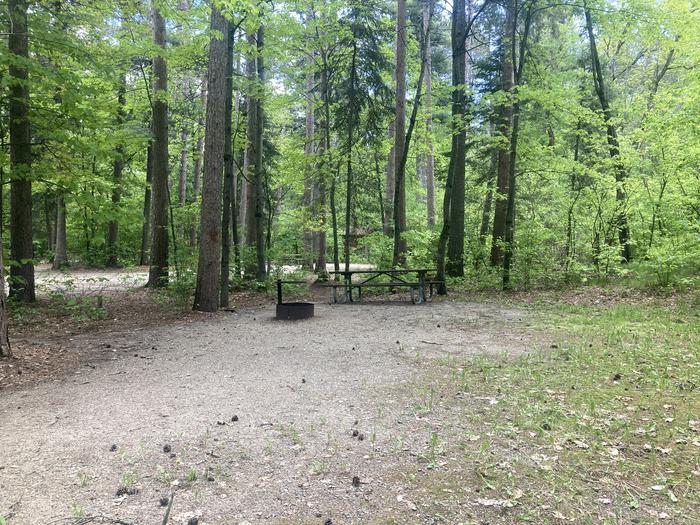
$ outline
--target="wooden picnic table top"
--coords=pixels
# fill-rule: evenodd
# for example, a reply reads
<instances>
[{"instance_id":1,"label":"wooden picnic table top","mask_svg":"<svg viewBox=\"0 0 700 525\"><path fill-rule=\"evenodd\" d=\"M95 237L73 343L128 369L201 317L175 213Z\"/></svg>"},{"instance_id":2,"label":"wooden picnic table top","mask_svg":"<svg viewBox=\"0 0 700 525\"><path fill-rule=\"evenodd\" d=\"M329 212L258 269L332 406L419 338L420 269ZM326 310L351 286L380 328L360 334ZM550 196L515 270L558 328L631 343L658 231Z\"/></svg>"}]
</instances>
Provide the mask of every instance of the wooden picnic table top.
<instances>
[{"instance_id":1,"label":"wooden picnic table top","mask_svg":"<svg viewBox=\"0 0 700 525\"><path fill-rule=\"evenodd\" d=\"M328 271L329 274L356 274L389 273L393 273L400 274L426 272L437 271L433 269L429 269L422 268L418 269L388 269L366 270L350 270Z\"/></svg>"}]
</instances>

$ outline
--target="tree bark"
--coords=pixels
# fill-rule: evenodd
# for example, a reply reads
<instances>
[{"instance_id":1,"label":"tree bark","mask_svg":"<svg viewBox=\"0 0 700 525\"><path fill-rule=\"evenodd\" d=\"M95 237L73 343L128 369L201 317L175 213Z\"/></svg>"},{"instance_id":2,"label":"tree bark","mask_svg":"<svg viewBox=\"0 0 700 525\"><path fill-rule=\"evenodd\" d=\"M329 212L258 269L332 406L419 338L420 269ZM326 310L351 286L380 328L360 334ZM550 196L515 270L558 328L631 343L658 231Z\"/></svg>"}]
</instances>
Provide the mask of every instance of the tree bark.
<instances>
[{"instance_id":1,"label":"tree bark","mask_svg":"<svg viewBox=\"0 0 700 525\"><path fill-rule=\"evenodd\" d=\"M1 188L4 181L4 174L0 166L0 358L12 356L12 350L9 337L9 311L6 299L5 286L4 251L3 234L3 196Z\"/></svg>"},{"instance_id":2,"label":"tree bark","mask_svg":"<svg viewBox=\"0 0 700 525\"><path fill-rule=\"evenodd\" d=\"M395 160L403 158L406 146L405 126L406 114L405 109L406 87L406 56L407 34L406 28L407 18L406 0L397 0L396 51L396 102L394 148L394 154L396 167L395 174L395 184L393 205L394 246L393 266L405 265L405 254L407 250L406 239L402 236L406 229L405 170L400 170L400 163Z\"/></svg>"},{"instance_id":3,"label":"tree bark","mask_svg":"<svg viewBox=\"0 0 700 525\"><path fill-rule=\"evenodd\" d=\"M246 145L243 171L245 180L242 182L245 187L242 197L242 201L245 213L244 217L245 231L245 243L249 250L253 250L256 242L255 199L255 185L258 139L258 102L257 93L258 89L256 56L253 50L246 58L246 74L249 85L246 101ZM252 279L255 274L256 265L248 256L245 261L245 279ZM252 50L256 44L256 38L255 33L251 31L247 37L248 44Z\"/></svg>"},{"instance_id":4,"label":"tree bark","mask_svg":"<svg viewBox=\"0 0 700 525\"><path fill-rule=\"evenodd\" d=\"M56 197L56 222L55 245L54 258L52 264L52 269L58 270L68 265L67 249L66 220L66 211L65 198L62 194Z\"/></svg>"},{"instance_id":5,"label":"tree bark","mask_svg":"<svg viewBox=\"0 0 700 525\"><path fill-rule=\"evenodd\" d=\"M210 41L208 73L208 93L206 117L206 126L201 216L201 230L197 276L197 282L193 309L212 312L218 309L220 298L220 272L218 267L220 263L222 226L221 222L222 212L221 195L224 158L224 141L226 113L227 63L227 46L229 24L214 4L211 15L211 30L223 34L223 40L213 36Z\"/></svg>"},{"instance_id":6,"label":"tree bark","mask_svg":"<svg viewBox=\"0 0 700 525\"><path fill-rule=\"evenodd\" d=\"M314 204L314 194L315 150L315 103L313 95L315 82L313 69L315 62L312 56L307 59L306 85L305 89L307 99L305 121L305 142L304 151L306 159L305 169L303 202L305 214L304 227L304 249L302 265L306 270L313 270L314 256L314 232L310 226ZM310 19L313 14L312 11L308 17Z\"/></svg>"},{"instance_id":7,"label":"tree bark","mask_svg":"<svg viewBox=\"0 0 700 525\"><path fill-rule=\"evenodd\" d=\"M393 208L395 189L395 172L396 166L395 143L395 131L396 121L392 120L388 128L387 133L388 137L391 141L391 147L387 158L386 173L386 197L384 211L383 229L386 236L393 236L393 228L392 224L393 214Z\"/></svg>"},{"instance_id":8,"label":"tree bark","mask_svg":"<svg viewBox=\"0 0 700 525\"><path fill-rule=\"evenodd\" d=\"M333 251L333 265L336 272L340 271L340 263L339 248L338 231L337 208L336 204L337 182L340 175L340 162L339 162L335 173L331 180L330 197L330 206L332 229Z\"/></svg>"},{"instance_id":9,"label":"tree bark","mask_svg":"<svg viewBox=\"0 0 700 525\"><path fill-rule=\"evenodd\" d=\"M348 119L347 140L347 165L345 227L344 249L345 261L345 271L350 271L350 249L352 204L353 180L353 174L352 155L354 139L354 128L357 115L359 111L356 107L355 93L357 45L353 34L353 43L350 76L349 105L348 110L350 114ZM336 226L333 230L337 230Z\"/></svg>"},{"instance_id":10,"label":"tree bark","mask_svg":"<svg viewBox=\"0 0 700 525\"><path fill-rule=\"evenodd\" d=\"M56 215L55 204L55 198L48 193L44 193L44 207L46 226L48 245L49 250L55 250L56 225L55 224Z\"/></svg>"},{"instance_id":11,"label":"tree bark","mask_svg":"<svg viewBox=\"0 0 700 525\"><path fill-rule=\"evenodd\" d=\"M197 204L201 189L201 173L202 161L204 153L204 134L203 132L205 124L204 119L206 105L207 95L206 87L203 87L201 93L202 110L198 119L199 137L197 141L194 157L193 174L193 190L192 201ZM197 244L197 228L196 219L193 219L193 222L190 226L190 246L194 248Z\"/></svg>"},{"instance_id":12,"label":"tree bark","mask_svg":"<svg viewBox=\"0 0 700 525\"><path fill-rule=\"evenodd\" d=\"M426 37L429 37L429 32L422 36L422 40L420 46L421 66L415 96L404 143L405 145L401 157L397 159L397 180L402 179L405 181L405 170L412 136L416 123L421 100L424 75L426 71L425 65L426 59ZM396 251L399 240L395 230L395 237L394 266L401 264L405 264L405 259L401 260L401 254Z\"/></svg>"},{"instance_id":13,"label":"tree bark","mask_svg":"<svg viewBox=\"0 0 700 525\"><path fill-rule=\"evenodd\" d=\"M609 102L595 39L591 12L584 2L586 25L590 44L594 85L603 113L606 130L609 154L613 161L616 185L616 191L617 211L616 224L618 232L618 239L621 247L623 262L631 262L633 256L630 241L630 232L626 210L627 200L625 188L625 183L627 176L627 171L620 154L620 147L616 128L612 120L612 113Z\"/></svg>"},{"instance_id":14,"label":"tree bark","mask_svg":"<svg viewBox=\"0 0 700 525\"><path fill-rule=\"evenodd\" d=\"M178 183L178 207L183 208L186 202L187 172L189 152L189 147L188 143L189 139L189 129L186 123L181 132L181 137L182 149L180 153Z\"/></svg>"},{"instance_id":15,"label":"tree bark","mask_svg":"<svg viewBox=\"0 0 700 525\"><path fill-rule=\"evenodd\" d=\"M328 280L326 253L327 245L326 232L327 216L326 189L327 185L326 181L329 163L331 122L330 107L330 92L327 57L322 55L323 68L321 72L321 77L320 82L323 105L322 139L319 145L319 157L321 161L319 172L318 189L317 212L319 219L319 228L317 236L317 252L316 271L319 281L324 281Z\"/></svg>"},{"instance_id":16,"label":"tree bark","mask_svg":"<svg viewBox=\"0 0 700 525\"><path fill-rule=\"evenodd\" d=\"M149 264L150 258L150 252L151 214L151 191L153 168L153 141L150 139L147 147L146 174L146 187L144 191L143 220L141 243L140 258L139 264L142 266Z\"/></svg>"},{"instance_id":17,"label":"tree bark","mask_svg":"<svg viewBox=\"0 0 700 525\"><path fill-rule=\"evenodd\" d=\"M511 45L514 32L515 14L513 0L504 0L503 7L506 13L504 32L501 42L501 47L503 51L501 74L501 90L507 98L498 110L498 133L504 143L498 151L498 157L496 187L496 198L492 236L491 254L490 261L492 266L500 266L503 261L503 253L506 224L508 185L510 166L510 131L512 127L513 115L513 94L514 74L513 55L511 51Z\"/></svg>"},{"instance_id":18,"label":"tree bark","mask_svg":"<svg viewBox=\"0 0 700 525\"><path fill-rule=\"evenodd\" d=\"M516 170L518 140L520 116L520 103L516 96L513 105L513 117L510 141L507 208L506 213L505 248L503 259L503 272L502 285L504 290L510 289L511 285L510 280L512 261L514 253L515 227ZM510 47L515 71L514 78L514 85L517 89L521 84L526 56L527 43L531 27L533 10L531 2L527 7L519 46L516 48L517 14L513 23ZM516 13L520 12L517 0L513 0L513 8ZM516 62L516 49L519 50Z\"/></svg>"},{"instance_id":19,"label":"tree bark","mask_svg":"<svg viewBox=\"0 0 700 525\"><path fill-rule=\"evenodd\" d=\"M467 35L465 0L455 0L453 7L451 36L452 42L452 83L453 87L452 96L452 112L454 124L450 162L452 169L452 182L450 195L449 218L450 223L445 270L449 276L462 276L464 272L464 222L465 200L465 163L466 133L465 115L466 107L465 80L465 43Z\"/></svg>"},{"instance_id":20,"label":"tree bark","mask_svg":"<svg viewBox=\"0 0 700 525\"><path fill-rule=\"evenodd\" d=\"M430 5L428 1L424 1L422 13L423 30L426 40L425 44L426 48L425 54L426 58L424 67L425 69L425 101L426 115L425 128L427 152L425 159L425 183L426 191L427 223L429 227L435 226L435 198L434 175L434 156L432 135L433 131L432 100L432 49L430 33L430 22L431 18Z\"/></svg>"},{"instance_id":21,"label":"tree bark","mask_svg":"<svg viewBox=\"0 0 700 525\"><path fill-rule=\"evenodd\" d=\"M255 176L255 234L256 256L256 277L257 281L263 281L267 277L265 231L265 193L263 159L263 141L264 123L263 96L265 81L265 71L263 55L264 41L264 26L261 25L257 33L257 50L258 54L257 63L258 78L261 94L257 100L257 138Z\"/></svg>"},{"instance_id":22,"label":"tree bark","mask_svg":"<svg viewBox=\"0 0 700 525\"><path fill-rule=\"evenodd\" d=\"M153 164L152 187L152 219L151 252L149 275L147 286L152 287L166 286L168 282L168 246L169 242L168 227L168 212L169 208L168 187L168 114L167 91L167 66L164 56L166 45L166 32L165 21L158 8L154 7L152 11L154 34L154 43L159 49L159 55L153 58L154 91L153 112Z\"/></svg>"},{"instance_id":23,"label":"tree bark","mask_svg":"<svg viewBox=\"0 0 700 525\"><path fill-rule=\"evenodd\" d=\"M28 49L28 35L27 4L26 0L9 0L10 33L8 37L8 52L16 57L9 66L10 88L9 119L10 151L11 160L10 185L10 240L11 266L10 297L25 302L35 302L34 264L33 259L32 197L32 155L29 111L30 103L26 62L29 58Z\"/></svg>"},{"instance_id":24,"label":"tree bark","mask_svg":"<svg viewBox=\"0 0 700 525\"><path fill-rule=\"evenodd\" d=\"M226 38L227 45L226 52L226 67L225 72L226 78L225 93L224 158L224 177L223 204L221 226L222 233L221 240L221 264L220 271L221 275L220 288L220 307L229 307L230 257L232 232L236 229L231 227L232 220L236 215L233 146L233 135L232 131L233 119L233 56L235 32L235 27L229 23Z\"/></svg>"},{"instance_id":25,"label":"tree bark","mask_svg":"<svg viewBox=\"0 0 700 525\"><path fill-rule=\"evenodd\" d=\"M123 173L125 152L124 146L120 141L115 148L115 156L113 161L112 192L111 198L112 204L112 208L111 212L114 214L109 223L106 239L106 266L110 267L114 267L118 266L119 238L119 222L118 217L122 190L121 186ZM126 99L126 77L122 75L119 82L117 101L118 105L116 119L116 129L118 134L122 133L122 128L126 115L125 111Z\"/></svg>"}]
</instances>

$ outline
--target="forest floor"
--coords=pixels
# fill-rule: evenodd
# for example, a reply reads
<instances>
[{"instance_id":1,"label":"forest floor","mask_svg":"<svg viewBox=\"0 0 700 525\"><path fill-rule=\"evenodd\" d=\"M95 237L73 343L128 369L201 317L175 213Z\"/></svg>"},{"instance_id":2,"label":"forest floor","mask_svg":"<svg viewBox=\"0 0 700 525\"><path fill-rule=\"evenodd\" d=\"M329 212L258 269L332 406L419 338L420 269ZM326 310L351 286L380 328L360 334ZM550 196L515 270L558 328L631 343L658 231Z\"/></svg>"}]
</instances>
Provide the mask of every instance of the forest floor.
<instances>
[{"instance_id":1,"label":"forest floor","mask_svg":"<svg viewBox=\"0 0 700 525\"><path fill-rule=\"evenodd\" d=\"M698 523L700 517L700 301L693 295L659 297L642 293L591 288L576 291L521 294L515 297L457 296L418 306L400 300L349 305L327 305L326 294L316 296L316 317L300 322L276 322L271 298L256 293L233 295L235 310L201 315L145 290L125 292L105 290L103 309L84 298L66 310L48 300L15 315L15 360L0 363L0 520L13 524L81 523L100 515L131 523L160 524L172 497L170 524L288 523L333 524L358 523Z\"/></svg>"}]
</instances>

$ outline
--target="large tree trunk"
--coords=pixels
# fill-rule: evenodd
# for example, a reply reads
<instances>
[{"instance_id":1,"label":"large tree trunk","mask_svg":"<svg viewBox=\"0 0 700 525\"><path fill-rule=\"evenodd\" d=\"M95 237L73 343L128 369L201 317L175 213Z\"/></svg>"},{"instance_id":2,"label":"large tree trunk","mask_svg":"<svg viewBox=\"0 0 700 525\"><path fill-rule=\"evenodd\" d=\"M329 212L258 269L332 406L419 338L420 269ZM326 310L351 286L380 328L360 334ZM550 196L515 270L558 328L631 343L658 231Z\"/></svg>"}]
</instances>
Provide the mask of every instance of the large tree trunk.
<instances>
[{"instance_id":1,"label":"large tree trunk","mask_svg":"<svg viewBox=\"0 0 700 525\"><path fill-rule=\"evenodd\" d=\"M232 131L233 119L233 56L235 32L235 27L229 23L226 38L227 44L226 55L225 113L224 152L224 177L223 204L221 226L222 232L221 241L221 260L220 271L221 275L220 288L220 307L229 307L230 257L232 232L235 232L235 219L233 229L230 225L236 214L233 148L233 135Z\"/></svg>"},{"instance_id":2,"label":"large tree trunk","mask_svg":"<svg viewBox=\"0 0 700 525\"><path fill-rule=\"evenodd\" d=\"M464 272L464 222L465 200L465 158L466 128L463 122L466 108L465 79L465 44L467 33L467 26L464 0L457 0L453 3L452 26L452 83L453 87L452 98L452 113L457 129L453 130L452 146L450 162L452 169L452 182L450 198L449 234L445 267L446 273L451 276L462 276Z\"/></svg>"},{"instance_id":3,"label":"large tree trunk","mask_svg":"<svg viewBox=\"0 0 700 525\"><path fill-rule=\"evenodd\" d=\"M106 240L106 264L109 268L118 266L118 257L119 223L118 216L122 190L121 186L124 166L125 149L123 144L119 143L115 149L115 156L113 162L113 174L112 181L113 185L111 198L112 202L112 212L114 215L109 222ZM126 98L126 79L123 75L120 79L117 98L118 104L116 122L117 133L121 133L123 124L126 116L125 112Z\"/></svg>"},{"instance_id":4,"label":"large tree trunk","mask_svg":"<svg viewBox=\"0 0 700 525\"><path fill-rule=\"evenodd\" d=\"M67 248L67 235L66 228L67 224L65 198L62 194L56 197L56 222L55 245L54 258L52 264L52 269L58 270L68 265Z\"/></svg>"},{"instance_id":5,"label":"large tree trunk","mask_svg":"<svg viewBox=\"0 0 700 525\"><path fill-rule=\"evenodd\" d=\"M163 56L155 56L153 60L154 90L153 115L153 165L152 188L152 216L151 253L148 286L153 287L167 286L168 278L168 212L169 208L168 187L168 115L167 92L167 65ZM154 8L152 13L154 33L154 42L161 52L165 52L166 40L166 33L165 20L158 9Z\"/></svg>"},{"instance_id":6,"label":"large tree trunk","mask_svg":"<svg viewBox=\"0 0 700 525\"><path fill-rule=\"evenodd\" d=\"M28 58L28 37L27 4L26 0L9 0L10 32L8 39L8 49L11 55L16 55L9 68L10 81L9 125L11 164L10 215L11 253L11 266L10 297L27 302L35 302L35 291L33 253L31 165L32 160L29 106L28 71L26 65Z\"/></svg>"},{"instance_id":7,"label":"large tree trunk","mask_svg":"<svg viewBox=\"0 0 700 525\"><path fill-rule=\"evenodd\" d=\"M206 117L206 128L204 162L204 173L201 214L201 232L194 309L202 311L217 311L220 299L220 258L222 227L221 221L222 207L221 202L222 174L224 159L224 138L226 122L227 55L228 23L216 7L212 5L211 30L225 35L222 39L211 37L209 52L208 81L208 95Z\"/></svg>"},{"instance_id":8,"label":"large tree trunk","mask_svg":"<svg viewBox=\"0 0 700 525\"><path fill-rule=\"evenodd\" d=\"M405 265L405 254L407 250L406 241L403 235L406 229L405 170L400 170L400 163L396 161L403 158L406 146L405 125L406 114L405 109L406 85L406 56L407 34L406 28L407 18L406 0L397 0L396 50L396 102L394 146L394 153L396 167L395 176L395 184L393 208L394 243L393 266Z\"/></svg>"},{"instance_id":9,"label":"large tree trunk","mask_svg":"<svg viewBox=\"0 0 700 525\"><path fill-rule=\"evenodd\" d=\"M507 97L498 111L498 132L503 143L498 152L498 157L496 187L496 198L492 236L492 241L490 261L493 266L502 265L503 258L507 208L508 182L510 167L510 139L513 117L513 102L512 95L514 80L514 71L513 56L511 49L515 19L513 0L504 0L503 5L506 15L504 32L501 42L502 56L501 79L501 89Z\"/></svg>"},{"instance_id":10,"label":"large tree trunk","mask_svg":"<svg viewBox=\"0 0 700 525\"><path fill-rule=\"evenodd\" d=\"M586 7L585 12L586 25L590 43L594 86L602 108L604 121L606 125L606 130L609 154L613 161L616 184L617 215L616 220L619 242L622 249L622 257L624 262L630 262L632 258L629 227L626 209L627 201L625 189L625 183L627 176L627 171L620 154L620 147L616 128L612 120L612 115L596 44L590 8Z\"/></svg>"},{"instance_id":11,"label":"large tree trunk","mask_svg":"<svg viewBox=\"0 0 700 525\"><path fill-rule=\"evenodd\" d=\"M255 224L256 268L256 279L262 282L267 276L265 230L265 194L263 160L263 143L264 121L263 99L261 95L257 100L257 118L258 124L257 128L256 147L255 186L255 208L254 212ZM264 27L260 26L257 33L257 70L261 93L263 92L265 81L265 72L263 56L264 40Z\"/></svg>"},{"instance_id":12,"label":"large tree trunk","mask_svg":"<svg viewBox=\"0 0 700 525\"><path fill-rule=\"evenodd\" d=\"M432 136L433 128L432 103L432 50L430 32L430 25L431 15L429 2L424 1L422 11L423 31L426 40L425 45L425 101L426 115L425 128L427 152L425 159L425 179L427 214L427 222L429 227L435 226L435 198L434 175L434 161L433 140Z\"/></svg>"},{"instance_id":13,"label":"large tree trunk","mask_svg":"<svg viewBox=\"0 0 700 525\"><path fill-rule=\"evenodd\" d=\"M149 264L150 258L150 253L151 215L151 190L153 170L153 141L150 139L147 147L146 174L146 187L144 192L143 221L141 241L140 260L139 264L142 266Z\"/></svg>"}]
</instances>

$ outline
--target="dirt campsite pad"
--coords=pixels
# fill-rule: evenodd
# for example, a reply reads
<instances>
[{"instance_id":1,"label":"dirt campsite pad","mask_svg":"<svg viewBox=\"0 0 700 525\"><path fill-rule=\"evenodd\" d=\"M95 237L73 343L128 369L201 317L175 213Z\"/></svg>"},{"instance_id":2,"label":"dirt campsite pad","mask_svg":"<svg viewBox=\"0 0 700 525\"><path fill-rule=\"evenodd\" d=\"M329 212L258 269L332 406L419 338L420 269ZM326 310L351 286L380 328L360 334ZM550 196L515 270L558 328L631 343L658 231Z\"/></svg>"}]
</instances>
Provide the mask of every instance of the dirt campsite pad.
<instances>
[{"instance_id":1,"label":"dirt campsite pad","mask_svg":"<svg viewBox=\"0 0 700 525\"><path fill-rule=\"evenodd\" d=\"M524 351L523 341L493 330L497 322L521 323L520 312L474 305L439 303L417 306L396 304L318 306L315 319L293 323L275 321L273 306L218 314L196 323L183 323L130 335L113 335L111 348L98 351L113 357L84 366L69 376L28 389L11 389L0 396L0 507L9 517L9 524L70 523L70 518L103 515L140 523L160 523L172 493L171 523L264 523L348 523L421 521L422 503L410 497L411 479L430 469L431 428L436 424L422 405L430 362L475 352ZM443 421L437 425L459 424L462 432L479 432L479 422ZM102 347L95 337L76 338L76 345Z\"/></svg>"}]
</instances>

